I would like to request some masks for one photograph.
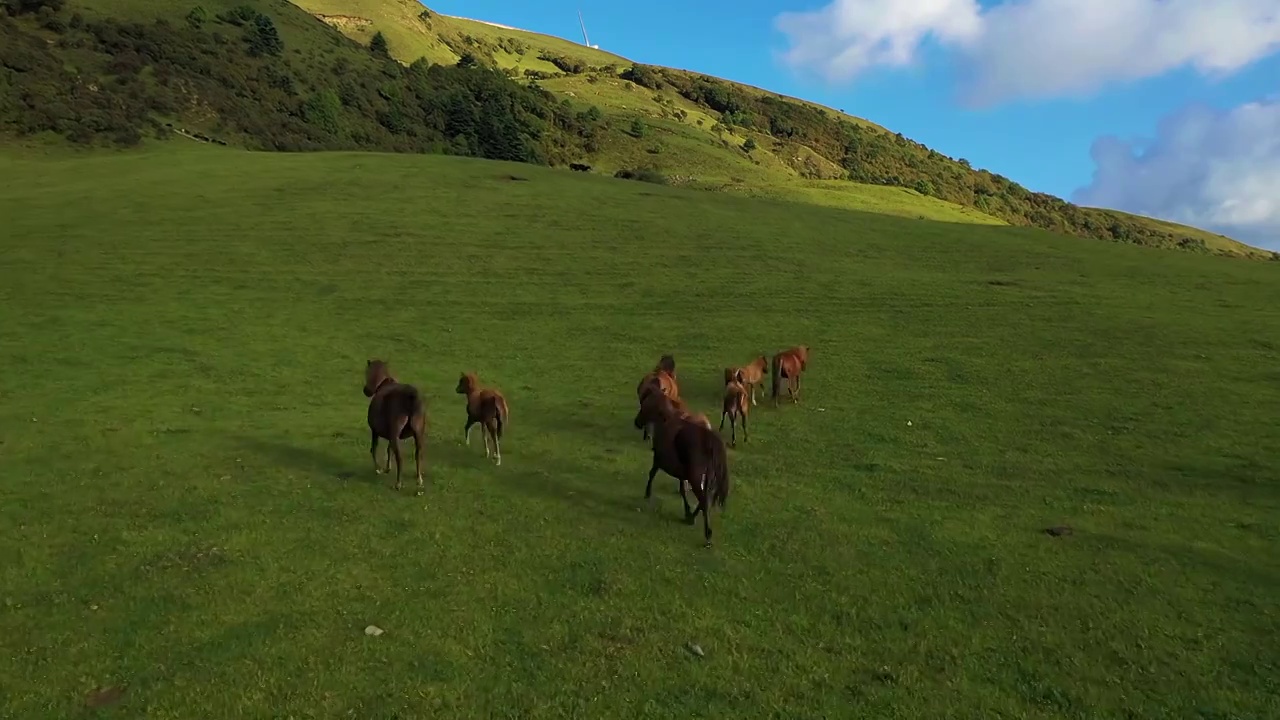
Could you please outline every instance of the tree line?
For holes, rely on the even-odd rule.
[[[0,0],[6,3],[0,15],[0,129],[19,134],[55,133],[77,143],[133,145],[146,136],[165,137],[173,120],[208,121],[199,129],[255,149],[285,151],[332,150],[373,150],[451,154],[543,164],[568,162],[581,156],[600,131],[603,120],[598,114],[581,113],[545,90],[514,82],[491,67],[395,63],[383,47],[366,48],[332,31],[321,36],[329,42],[321,48],[288,48],[271,17],[245,5],[214,16],[196,5],[182,21],[159,20],[143,23],[68,15],[60,0]]]

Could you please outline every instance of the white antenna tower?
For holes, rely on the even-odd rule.
[[[584,44],[585,45],[594,49],[598,49],[599,46],[590,44],[587,32],[585,28],[585,24],[580,8],[578,11],[581,29],[583,34]]]

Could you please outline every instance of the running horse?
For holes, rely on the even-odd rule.
[[[491,457],[489,446],[491,439],[493,446],[493,455],[496,459],[496,465],[501,465],[500,441],[509,418],[509,412],[506,399],[498,389],[480,387],[477,374],[468,372],[461,374],[456,390],[457,394],[465,395],[467,420],[464,429],[465,444],[469,445],[469,434],[473,425],[479,423],[482,427],[482,439],[485,445],[486,458]]]
[[[377,460],[377,445],[380,437],[389,440],[386,455],[386,473],[390,473],[390,463],[393,453],[396,461],[396,482],[394,487],[398,492],[402,487],[401,471],[402,461],[399,440],[413,437],[415,445],[415,459],[418,495],[422,495],[424,491],[422,460],[427,425],[425,398],[415,386],[398,382],[390,373],[388,364],[382,360],[372,359],[367,362],[363,392],[370,400],[367,419],[371,434],[370,454],[377,474],[384,473]]]
[[[652,460],[645,492],[646,501],[651,498],[654,479],[659,470],[678,480],[687,524],[694,524],[699,513],[703,514],[705,546],[710,547],[712,543],[712,531],[709,519],[712,504],[724,507],[731,488],[725,447],[722,439],[705,418],[681,412],[667,397],[654,397],[641,408],[634,421],[636,429],[651,423],[654,427]],[[692,490],[698,502],[696,509],[690,509],[685,488]]]
[[[660,394],[676,401],[679,401],[679,389],[676,377],[675,362],[673,356],[665,353],[660,359],[655,368],[644,376],[637,385],[636,391],[639,404],[643,407],[647,397],[653,394]],[[649,440],[651,427],[646,424],[643,428],[643,440]]]
[[[781,380],[785,380],[787,384],[787,392],[793,403],[798,403],[799,399],[801,375],[807,368],[809,349],[808,345],[801,345],[779,352],[773,356],[771,366],[771,393],[773,404],[776,408],[779,399]]]
[[[741,424],[744,434],[744,443],[748,440],[747,420],[750,406],[742,370],[740,369],[727,376],[722,402],[722,414],[718,431],[722,431],[726,417],[730,420],[731,428],[731,447],[736,447],[736,425]]]
[[[751,405],[757,405],[756,396],[756,390],[764,385],[765,376],[770,366],[769,360],[763,353],[750,363],[738,368],[725,368],[724,373],[724,380],[726,385],[733,380],[738,373],[742,374],[737,380],[749,391]]]

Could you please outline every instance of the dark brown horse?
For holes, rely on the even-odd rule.
[[[751,405],[756,405],[756,390],[764,385],[765,375],[769,369],[769,358],[762,354],[747,365],[737,368],[725,368],[724,375],[726,385],[732,380],[735,374],[740,373],[741,377],[737,380],[749,391]]]
[[[744,432],[744,442],[748,441],[747,420],[750,405],[748,399],[748,394],[742,379],[743,374],[741,370],[735,372],[726,382],[722,404],[722,415],[719,430],[722,431],[725,418],[729,418],[731,426],[731,446],[736,446],[736,425],[740,422]]]
[[[469,447],[469,433],[474,424],[479,423],[482,427],[482,439],[485,444],[486,459],[490,457],[489,439],[493,442],[493,455],[496,459],[496,465],[501,465],[500,441],[509,416],[507,401],[498,389],[482,388],[475,373],[462,373],[455,392],[465,396],[467,419],[464,429],[465,442]]]
[[[645,491],[646,500],[651,498],[653,481],[659,470],[678,480],[687,523],[692,524],[699,513],[703,513],[705,545],[710,547],[712,535],[709,518],[712,503],[723,508],[729,494],[730,484],[725,447],[722,439],[703,418],[701,422],[679,413],[669,399],[658,397],[645,404],[635,418],[634,424],[638,429],[651,422],[654,426],[654,438],[652,462]],[[687,488],[692,489],[698,502],[696,509],[690,509],[686,493]]]
[[[402,459],[399,440],[413,437],[415,445],[416,475],[419,495],[424,493],[424,481],[422,459],[427,425],[425,400],[421,392],[412,385],[399,383],[390,373],[388,365],[384,361],[372,359],[367,362],[363,392],[370,400],[367,417],[371,435],[370,451],[376,474],[384,473],[377,461],[377,445],[380,437],[389,440],[386,456],[386,472],[390,473],[390,463],[393,453],[396,461],[396,482],[394,487],[398,491],[402,488],[401,475]]]
[[[802,373],[807,369],[807,361],[810,348],[806,345],[800,345],[777,353],[772,359],[771,368],[771,394],[774,406],[777,407],[781,386],[781,380],[786,380],[788,394],[794,403],[799,403],[800,382]]]

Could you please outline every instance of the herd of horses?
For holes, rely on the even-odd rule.
[[[678,481],[687,524],[693,524],[700,513],[703,517],[705,546],[711,546],[712,532],[709,517],[712,504],[724,508],[730,487],[726,448],[722,435],[726,419],[730,424],[730,446],[736,446],[739,425],[747,443],[749,409],[757,404],[756,393],[763,385],[768,370],[772,402],[776,408],[784,385],[790,401],[799,403],[801,378],[807,367],[809,346],[800,345],[776,353],[771,359],[762,354],[746,365],[723,369],[724,388],[719,428],[715,430],[706,415],[691,410],[680,394],[674,356],[663,354],[656,366],[642,377],[636,389],[639,408],[633,424],[651,444],[652,460],[644,497],[650,500],[654,478],[660,470]],[[370,453],[376,474],[390,473],[393,456],[396,464],[395,490],[402,489],[402,459],[400,440],[413,439],[418,495],[424,493],[423,456],[427,423],[425,396],[416,386],[396,381],[385,361],[372,359],[366,363],[364,393],[370,399],[367,418],[371,436]],[[468,372],[460,376],[455,392],[465,398],[466,421],[463,429],[465,442],[469,447],[471,428],[480,424],[486,455],[500,465],[502,431],[509,421],[508,403],[499,389],[482,387],[476,374]],[[388,440],[384,466],[378,462],[378,440]],[[691,508],[686,494],[691,490],[698,504]]]

